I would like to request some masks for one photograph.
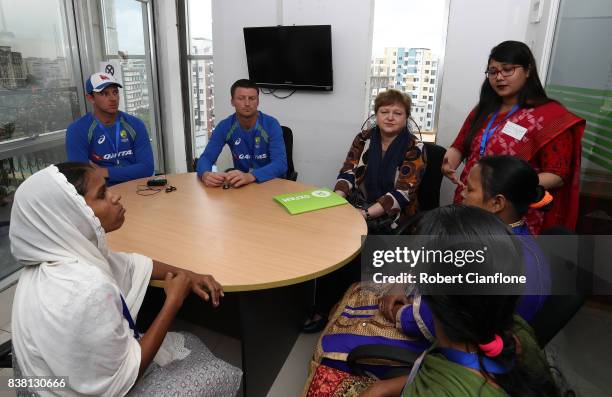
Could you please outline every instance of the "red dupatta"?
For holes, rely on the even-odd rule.
[[[586,121],[574,115],[557,102],[551,102],[532,108],[522,108],[507,120],[528,129],[520,141],[499,132],[504,126],[499,126],[497,132],[492,135],[487,144],[484,155],[511,155],[519,157],[527,161],[535,168],[537,172],[541,172],[540,166],[537,162],[537,152],[567,130],[572,138],[570,173],[566,178],[562,187],[551,191],[554,197],[553,208],[544,215],[540,212],[530,210],[527,216],[527,221],[533,234],[539,234],[540,229],[555,226],[562,226],[571,230],[575,229],[578,213],[578,200],[580,180],[581,143]],[[470,154],[466,160],[466,164],[461,175],[462,183],[466,182],[467,175],[480,157],[479,150],[484,126],[482,126],[472,140]],[[459,135],[452,146],[462,151],[463,142],[473,115],[473,111],[466,121]],[[459,186],[455,193],[455,202],[462,202]],[[488,123],[488,117],[483,123]],[[500,113],[498,119],[502,118]]]
[[[581,142],[586,124],[585,120],[576,116],[554,102],[533,109],[537,114],[541,112],[547,123],[535,133],[530,135],[528,139],[516,153],[510,153],[528,161],[532,159],[540,149],[549,143],[564,131],[570,130],[572,138],[572,162],[570,166],[570,172],[562,187],[553,191],[555,203],[550,211],[545,214],[542,230],[554,226],[562,226],[571,230],[575,229],[578,215],[581,162]]]

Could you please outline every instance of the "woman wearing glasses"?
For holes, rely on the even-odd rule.
[[[538,75],[534,57],[527,45],[516,41],[505,41],[493,48],[489,57],[485,80],[481,88],[479,103],[469,114],[454,142],[446,153],[442,167],[443,174],[456,184],[455,202],[462,202],[461,190],[465,187],[467,175],[481,157],[495,155],[513,155],[528,161],[538,174],[540,184],[554,195],[554,205],[548,213],[530,210],[525,218],[532,233],[537,234],[544,228],[557,224],[574,230],[577,218],[581,144],[585,121],[569,112],[559,103],[547,97]],[[466,162],[461,176],[457,179],[456,170],[462,161]]]

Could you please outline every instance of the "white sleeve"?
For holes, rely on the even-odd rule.
[[[133,318],[136,318],[146,292],[147,287],[150,281],[152,272],[152,259],[139,254],[133,253],[111,252],[107,258],[114,276],[122,292]]]
[[[109,282],[101,282],[99,278],[87,284],[88,289],[80,289],[79,297],[74,295],[68,310],[64,310],[55,317],[55,321],[47,321],[45,331],[38,334],[37,348],[53,374],[69,377],[70,388],[79,394],[92,395],[123,396],[131,389],[137,378],[141,360],[141,351],[139,343],[134,337],[124,317],[118,288]]]

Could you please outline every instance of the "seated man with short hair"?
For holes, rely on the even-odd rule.
[[[118,88],[123,88],[112,75],[104,73],[95,73],[88,78],[85,87],[87,99],[93,106],[93,112],[89,113],[72,123],[67,129],[65,145],[68,161],[91,163],[101,175],[105,176],[108,186],[131,180],[151,176],[154,172],[154,159],[150,141],[145,124],[139,119],[123,112],[119,111],[120,94]]]
[[[281,126],[276,119],[257,110],[259,102],[259,89],[251,80],[239,79],[231,86],[231,104],[237,111],[219,123],[213,132],[211,138],[197,163],[197,175],[208,187],[218,187],[226,183],[234,187],[240,187],[256,181],[260,183],[278,177],[284,177],[287,170],[287,160]],[[225,144],[229,145],[232,155],[235,169],[228,172],[212,172],[212,168]]]

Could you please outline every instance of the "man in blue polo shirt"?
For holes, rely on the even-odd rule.
[[[219,123],[213,132],[211,138],[197,163],[197,170],[198,178],[204,182],[206,186],[217,187],[227,183],[235,188],[255,182],[260,183],[278,177],[284,177],[287,170],[287,160],[281,126],[275,118],[258,111],[259,97],[259,89],[251,80],[242,79],[235,82],[231,88],[231,103],[236,112]],[[212,168],[225,144],[229,145],[232,154],[235,170],[227,172],[212,172]]]
[[[119,89],[123,87],[116,82],[112,75],[104,73],[94,73],[87,81],[85,87],[88,101],[92,104],[93,112],[89,113],[72,123],[67,129],[65,145],[68,161],[81,162],[89,162],[106,178],[108,185],[154,175],[154,158],[146,127],[141,120],[118,110],[120,98]]]

